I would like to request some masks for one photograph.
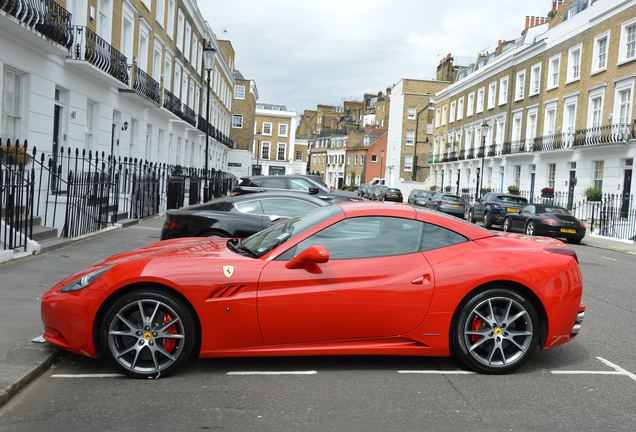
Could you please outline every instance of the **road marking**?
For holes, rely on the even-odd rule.
[[[469,375],[476,374],[476,372],[468,371],[449,371],[429,370],[398,370],[398,373],[405,374],[430,374],[453,375]]]
[[[314,369],[309,371],[239,371],[227,372],[227,375],[313,375],[318,373]]]
[[[607,257],[602,256],[603,259],[609,260],[616,261],[616,259],[614,259]]]
[[[614,369],[614,371],[551,371],[552,374],[561,374],[565,375],[582,374],[610,375],[621,375],[626,376],[635,381],[636,381],[636,375],[607,360],[600,357],[595,357],[600,361],[610,367]]]
[[[125,377],[125,375],[121,374],[54,374],[53,373],[52,378],[108,378],[121,377]]]

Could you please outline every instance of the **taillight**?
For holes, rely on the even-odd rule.
[[[491,207],[495,208],[499,208],[502,207],[498,204],[491,204]]]
[[[558,222],[554,219],[549,219],[549,218],[547,219],[541,219],[542,222],[547,224],[556,225],[557,223]]]
[[[178,228],[178,223],[173,221],[167,220],[164,223],[164,229],[174,229]]]
[[[545,248],[544,250],[548,252],[554,253],[571,256],[575,259],[578,264],[579,262],[578,257],[575,251],[571,249],[567,248]]]
[[[444,201],[440,201],[439,204],[448,204],[448,202]]]

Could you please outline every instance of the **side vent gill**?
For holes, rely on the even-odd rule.
[[[224,285],[219,287],[212,292],[208,297],[208,299],[221,298],[225,298],[229,297],[236,296],[244,292],[249,286],[249,284],[232,284],[230,285]]]

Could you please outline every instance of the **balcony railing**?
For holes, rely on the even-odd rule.
[[[153,101],[158,104],[160,103],[160,87],[159,83],[152,78],[144,71],[136,65],[133,65],[133,88],[136,92],[145,96],[149,99]]]
[[[183,117],[183,113],[181,110],[181,102],[179,98],[178,98],[168,90],[164,88],[163,101],[162,107],[166,109],[174,114],[181,119]]]
[[[69,49],[72,45],[73,41],[73,36],[71,30],[71,14],[61,6],[52,0],[4,0],[0,2],[0,8],[17,19],[28,27],[34,29],[53,41]]]
[[[72,36],[74,43],[72,57],[77,60],[84,60],[118,80],[124,84],[129,85],[129,77],[126,57],[114,48],[89,28],[81,26],[72,26]]]
[[[613,125],[610,125],[580,130],[576,131],[573,142],[573,146],[577,147],[586,146],[594,146],[626,143],[631,139],[636,139],[636,130],[632,124],[617,124]]]
[[[197,118],[197,129],[204,133],[205,134],[207,127],[207,121],[200,115],[198,115]]]
[[[196,126],[197,119],[197,115],[194,110],[189,107],[185,104],[183,104],[183,120],[192,125],[192,126]]]

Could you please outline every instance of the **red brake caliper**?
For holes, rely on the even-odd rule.
[[[476,315],[475,315],[472,320],[471,325],[471,330],[476,331],[481,330],[482,328],[482,320]],[[472,343],[475,343],[479,341],[480,337],[479,335],[471,335],[471,339]]]
[[[175,348],[176,344],[176,339],[165,339],[164,342],[164,349],[169,352],[171,353]],[[166,324],[172,321],[172,317],[166,311],[164,314],[164,324]],[[166,330],[167,333],[177,334],[177,330],[175,325],[173,325]]]

